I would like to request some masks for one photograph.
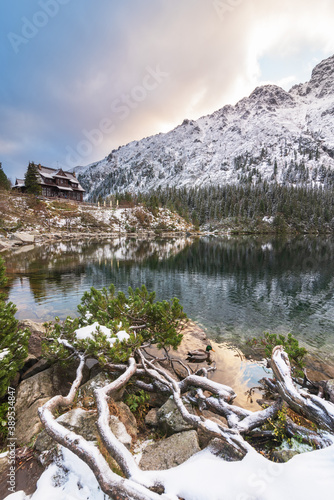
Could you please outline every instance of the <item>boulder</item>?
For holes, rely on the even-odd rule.
[[[236,448],[227,441],[222,438],[213,438],[210,443],[206,449],[214,455],[223,459],[226,461],[239,461],[243,459],[245,455],[245,452],[236,450]]]
[[[202,449],[205,448],[211,441],[211,440],[217,437],[217,434],[213,432],[208,431],[204,431],[204,430],[200,428],[197,430],[199,441],[200,446]],[[218,417],[216,416],[210,416],[209,419],[213,422],[222,427],[227,428],[229,427]]]
[[[95,424],[97,417],[96,411],[88,411],[81,408],[76,408],[65,413],[57,418],[57,422],[61,423],[64,427],[81,435],[89,441],[94,441],[97,437],[96,425]],[[56,445],[55,441],[43,430],[38,436],[35,443],[34,448],[41,453],[43,452],[52,450]]]
[[[10,242],[6,241],[8,240],[1,239],[0,242],[0,251],[3,251],[8,250],[12,246]]]
[[[10,239],[20,242],[23,244],[25,244],[34,243],[35,239],[35,236],[32,234],[27,233],[23,232],[17,232],[13,234],[12,234]]]
[[[165,433],[169,436],[173,434],[193,429],[191,425],[186,423],[183,418],[176,406],[173,399],[169,398],[165,404],[159,409],[157,414],[158,418],[158,424],[161,429]],[[193,414],[193,410],[190,404],[186,403],[185,405],[189,412]]]
[[[128,433],[132,438],[135,441],[137,438],[138,429],[136,420],[133,414],[130,409],[125,403],[121,402],[116,402],[115,405],[117,409],[117,416],[122,423],[123,423]]]
[[[132,439],[125,426],[119,419],[119,418],[113,415],[111,415],[109,425],[112,431],[120,442],[129,449],[130,449],[132,443]]]
[[[40,323],[35,322],[31,320],[23,320],[19,322],[19,329],[28,329],[31,333],[28,344],[28,351],[30,355],[34,355],[36,358],[40,359],[42,355],[41,345],[42,341],[45,337],[45,327]]]
[[[30,408],[38,399],[50,398],[59,393],[59,382],[55,376],[53,367],[52,367],[44,371],[33,376],[26,380],[22,381],[18,388],[16,399],[16,412],[18,421],[22,417],[23,417],[28,408]]]
[[[22,381],[41,372],[45,370],[50,367],[50,362],[44,359],[41,359],[38,361],[32,366],[28,369],[24,371],[21,377]]]
[[[299,453],[298,451],[285,449],[285,450],[274,450],[271,457],[273,461],[281,463],[287,462],[296,455],[300,454]]]
[[[82,408],[76,408],[63,414],[59,417],[56,420],[66,428],[80,435],[88,441],[96,441],[98,437],[98,433],[96,425],[97,418],[97,414],[96,410],[85,410]],[[118,417],[111,415],[110,426],[112,431],[122,444],[123,443],[126,447],[130,448],[132,443],[132,439],[126,429],[125,425],[120,421]],[[37,437],[34,447],[38,452],[43,454],[52,451],[56,448],[56,442],[43,430]]]
[[[150,427],[157,427],[158,425],[158,411],[156,408],[152,408],[147,414],[145,418],[145,424]]]
[[[326,381],[325,388],[325,394],[329,401],[333,403],[334,403],[334,379],[330,379]]]
[[[181,464],[191,457],[191,456],[200,451],[197,434],[195,430],[193,430],[175,434],[165,439],[149,445],[144,450],[139,465],[142,470],[162,470],[171,468]]]
[[[25,445],[29,443],[34,435],[42,429],[42,425],[37,412],[38,408],[52,397],[58,394],[66,395],[75,376],[76,362],[65,370],[57,366],[53,366],[22,381],[18,387],[16,397],[16,404],[15,404],[17,424],[16,423],[15,435],[18,445]]]
[[[110,375],[104,372],[100,372],[100,373],[81,386],[78,393],[78,397],[81,401],[83,406],[87,408],[91,408],[91,407],[95,406],[94,391],[96,389],[104,386],[108,384],[113,380]],[[114,392],[112,396],[114,401],[118,401],[122,398],[124,391],[124,387],[118,391]]]
[[[8,468],[8,455],[9,454],[5,453],[1,456],[0,457],[0,478],[4,477],[7,472]]]
[[[38,408],[48,401],[51,397],[43,397],[45,398],[40,398],[34,402],[27,408],[22,412],[17,413],[17,420],[15,430],[15,436],[17,444],[20,446],[28,445],[31,441],[35,435],[41,431],[43,427],[38,415]]]

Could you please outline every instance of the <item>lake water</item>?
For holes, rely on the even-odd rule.
[[[149,291],[155,290],[159,300],[178,297],[189,317],[202,325],[210,336],[218,341],[231,341],[238,345],[248,338],[261,335],[265,331],[284,333],[291,332],[309,348],[319,349],[330,356],[334,350],[334,239],[322,237],[303,237],[287,239],[245,237],[226,238],[204,237],[197,240],[186,238],[147,240],[123,238],[101,242],[83,242],[57,243],[39,247],[6,257],[7,270],[10,288],[9,297],[18,307],[17,317],[42,321],[76,314],[76,308],[83,293],[92,286],[99,288],[114,283],[117,289],[126,291],[129,286],[136,287],[145,283]]]

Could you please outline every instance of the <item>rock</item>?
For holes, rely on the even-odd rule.
[[[138,431],[136,419],[130,409],[125,403],[121,402],[116,402],[115,404],[118,413],[117,416],[122,423],[124,424],[127,431],[134,441],[137,439],[137,435]]]
[[[169,436],[173,434],[193,429],[193,427],[185,422],[179,411],[176,406],[173,399],[169,398],[165,404],[158,410],[158,424],[161,429],[165,433]],[[190,404],[186,403],[185,405],[189,412],[193,414],[193,410]]]
[[[80,435],[88,441],[96,441],[98,437],[98,433],[96,425],[97,418],[97,414],[96,410],[85,410],[82,408],[76,408],[63,414],[59,417],[56,420],[66,428]],[[128,448],[130,448],[132,443],[132,439],[123,423],[118,417],[111,415],[110,428],[120,442],[124,444]],[[37,437],[34,448],[39,452],[45,454],[46,451],[47,453],[48,460],[57,447],[57,443],[43,430]]]
[[[97,437],[97,432],[95,423],[97,418],[97,411],[88,411],[81,408],[76,408],[63,414],[59,417],[56,420],[70,430],[79,434],[89,441],[95,441]],[[43,430],[38,436],[34,448],[40,452],[52,450],[56,445],[55,441]]]
[[[84,407],[89,408],[95,406],[94,391],[96,389],[105,386],[113,380],[110,375],[104,372],[100,372],[96,376],[80,387],[78,394],[79,399],[81,400]],[[122,398],[124,391],[124,387],[120,390],[115,392],[112,396],[114,401],[118,401]]]
[[[152,408],[147,414],[145,418],[145,424],[150,427],[157,427],[158,425],[158,411],[156,408]]]
[[[195,430],[193,430],[175,434],[165,439],[149,445],[145,448],[139,465],[142,470],[162,470],[171,468],[181,464],[191,457],[191,456],[200,451],[197,434]]]
[[[31,333],[29,340],[28,346],[28,350],[29,354],[33,355],[40,360],[42,354],[41,347],[42,340],[45,338],[45,327],[40,323],[35,322],[31,320],[23,320],[19,322],[19,329],[23,329],[27,328]]]
[[[295,450],[274,450],[272,454],[272,459],[275,463],[276,462],[282,463],[287,462],[294,456],[300,454]]]
[[[18,421],[24,414],[28,408],[34,404],[38,399],[51,398],[59,392],[58,390],[57,383],[54,379],[54,372],[53,368],[50,368],[26,380],[22,381],[18,388],[16,403],[16,410]]]
[[[17,392],[15,405],[17,422],[15,431],[15,435],[18,445],[24,445],[29,443],[34,435],[42,429],[42,425],[37,412],[38,408],[52,397],[58,394],[66,395],[75,376],[75,372],[77,364],[76,362],[65,370],[57,366],[53,366],[22,381],[18,387]]]
[[[7,474],[8,466],[8,456],[6,455],[7,456],[0,457],[0,478],[5,476],[6,472]]]
[[[170,396],[170,392],[166,391],[165,393],[161,391],[156,391],[158,392],[147,392],[147,393],[149,397],[148,403],[150,407],[154,407],[159,408],[166,403]]]
[[[243,459],[246,453],[237,450],[225,440],[222,438],[215,438],[211,440],[209,445],[206,449],[216,456],[222,458],[226,461],[239,461]]]
[[[97,432],[95,423],[97,419],[97,411],[88,411],[81,408],[76,408],[69,411],[57,418],[57,422],[61,423],[63,425],[68,429],[73,431],[79,434],[89,441],[93,441],[96,440]]]
[[[43,397],[45,398],[40,398],[29,406],[29,408],[25,408],[23,413],[17,413],[18,417],[15,429],[15,433],[16,443],[21,446],[29,444],[35,435],[41,431],[43,427],[38,415],[38,408],[48,401],[51,397]]]
[[[4,251],[12,247],[11,243],[5,240],[1,239],[0,244],[0,251]]]
[[[214,433],[210,433],[209,431],[205,431],[200,428],[197,430],[199,441],[199,443],[201,448],[206,448],[204,447],[208,446],[212,439],[216,438],[218,434]],[[210,419],[213,423],[214,422],[220,426],[225,428],[229,428],[228,427],[223,421],[216,417],[210,416],[209,420]]]
[[[30,368],[23,373],[21,378],[24,380],[41,372],[45,370],[50,367],[50,362],[44,359],[41,359],[38,361]]]
[[[132,441],[131,437],[127,431],[125,425],[120,421],[118,417],[111,415],[110,420],[110,424],[109,424],[112,431],[120,442],[125,445],[128,449],[130,449]]]
[[[28,355],[24,362],[24,364],[20,372],[23,373],[30,369],[30,368],[38,362],[38,359],[32,354],[28,353]]]
[[[325,394],[328,398],[330,402],[334,403],[334,379],[331,379],[326,381],[325,390]]]
[[[35,236],[31,234],[22,232],[17,232],[13,234],[12,234],[10,238],[11,239],[15,241],[18,241],[24,244],[34,243],[35,239]]]

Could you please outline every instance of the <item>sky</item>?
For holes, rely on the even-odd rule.
[[[313,67],[323,59],[334,54],[334,2],[329,0],[97,0],[16,0],[0,2],[0,161],[6,174],[14,182],[17,177],[22,178],[30,161],[51,167],[69,170],[78,165],[86,165],[100,160],[123,144],[174,128],[186,118],[195,119],[213,112],[227,104],[234,104],[261,84],[274,83],[288,90],[295,84],[309,80]]]

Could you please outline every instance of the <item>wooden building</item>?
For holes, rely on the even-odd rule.
[[[70,200],[83,201],[83,195],[85,191],[76,178],[75,173],[65,171],[62,169],[55,169],[38,165],[40,179],[40,183],[42,188],[42,195],[46,197],[51,197],[64,198]],[[25,187],[24,180],[20,179],[16,179],[16,182],[13,188],[21,192],[25,192]]]

